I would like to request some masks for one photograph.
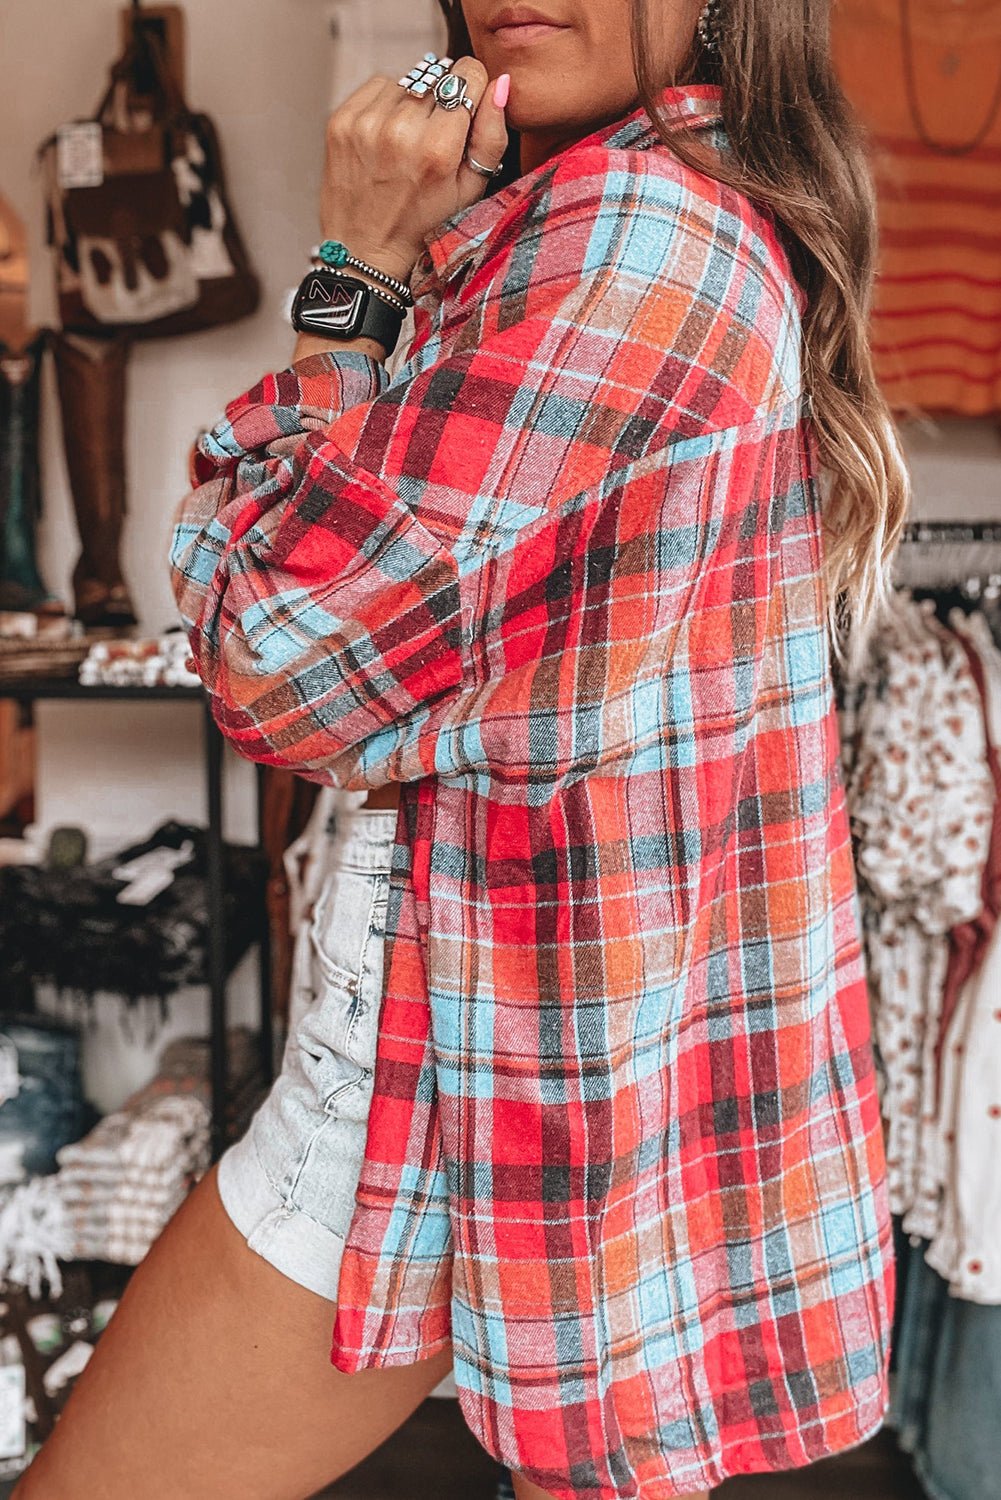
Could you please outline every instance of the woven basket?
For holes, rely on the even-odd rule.
[[[76,639],[54,641],[48,644],[44,640],[0,640],[0,683],[39,678],[76,680],[81,662],[86,658],[93,642],[90,638],[83,637]]]

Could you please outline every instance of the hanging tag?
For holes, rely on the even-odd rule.
[[[101,124],[95,121],[69,123],[59,128],[57,132],[57,176],[60,187],[64,189],[100,186],[104,181],[103,136]]]
[[[19,1061],[16,1046],[8,1036],[0,1034],[0,1106],[9,1101],[16,1099],[20,1093],[21,1079],[19,1072]]]
[[[26,1444],[26,1377],[23,1365],[15,1364],[0,1367],[0,1459],[15,1459],[24,1455]]]

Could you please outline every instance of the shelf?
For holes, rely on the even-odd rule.
[[[207,866],[208,920],[203,981],[210,987],[211,1078],[214,1157],[220,1154],[226,1143],[226,1108],[228,1096],[227,1036],[227,983],[236,965],[254,945],[258,951],[261,1061],[264,1081],[273,1079],[273,1021],[271,1007],[270,943],[266,899],[245,903],[236,920],[227,922],[225,852],[223,838],[223,738],[212,714],[209,697],[200,686],[167,687],[117,686],[107,684],[85,686],[75,678],[25,677],[0,681],[0,699],[28,704],[44,701],[200,704],[202,712],[205,787],[207,811]],[[262,898],[266,884],[267,863],[263,847],[263,769],[258,767],[258,838],[262,856]],[[259,918],[249,932],[245,923],[247,918]]]
[[[206,703],[206,695],[201,687],[142,687],[103,685],[85,686],[74,680],[34,678],[0,682],[0,698],[15,699],[23,702],[45,700],[150,702],[155,701],[170,702],[185,701]]]

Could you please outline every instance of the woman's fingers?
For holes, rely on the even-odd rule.
[[[503,103],[480,61],[465,56],[448,69],[465,81],[464,100],[456,99],[453,81],[444,92],[445,105],[434,99],[432,79],[439,82],[447,65],[424,68],[429,92],[415,98],[394,79],[381,76],[367,80],[330,118],[327,134],[327,159],[321,194],[321,225],[325,237],[340,239],[373,264],[412,267],[421,254],[429,232],[480,199],[488,186],[489,174],[503,158],[508,140]],[[468,166],[468,153],[479,164],[480,172]]]
[[[340,134],[348,132],[356,119],[379,101],[387,97],[387,79],[381,75],[376,75],[369,78],[340,103],[329,119],[329,128]]]
[[[473,179],[483,191],[487,180],[468,165],[470,157],[482,168],[494,170],[501,164],[506,153],[509,140],[506,119],[506,107],[510,79],[503,77],[491,82],[483,93],[469,136],[460,175],[463,185],[471,190],[473,185],[468,179]]]
[[[483,65],[474,58],[464,57],[455,63],[449,71],[465,80],[467,87],[467,97],[473,107],[473,113],[465,105],[449,110],[437,105],[432,114],[426,133],[427,159],[429,171],[443,178],[447,176],[455,177],[459,171],[471,129],[471,123],[487,91],[488,75]]]
[[[497,167],[505,153],[508,139],[503,106],[497,104],[497,85],[490,83],[485,67],[473,57],[463,57],[448,69],[465,81],[468,103],[448,110],[437,103],[432,92],[420,98],[409,95],[397,82],[380,76],[366,81],[340,108],[332,120],[335,135],[363,141],[376,155],[394,157],[402,164],[406,159],[424,183],[456,181],[463,199],[475,202],[485,189],[486,178],[467,166],[467,152],[484,167]]]

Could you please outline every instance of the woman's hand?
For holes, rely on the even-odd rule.
[[[448,111],[435,104],[431,95],[417,100],[401,88],[397,80],[378,75],[359,88],[329,119],[320,220],[324,237],[344,242],[352,254],[407,282],[423,249],[425,234],[453,215],[481,199],[489,182],[466,165],[467,151],[483,166],[496,167],[504,156],[508,138],[503,107],[496,100],[506,101],[506,81],[490,84],[484,66],[467,56],[451,68],[466,79],[475,117],[462,107]]]

